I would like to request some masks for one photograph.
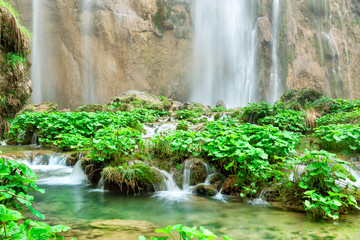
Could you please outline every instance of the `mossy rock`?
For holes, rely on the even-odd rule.
[[[195,193],[201,196],[215,196],[217,193],[217,191],[215,187],[211,185],[200,184],[195,187]]]
[[[293,89],[288,91],[281,96],[281,101],[284,105],[290,109],[296,110],[300,110],[305,109],[306,104],[311,104],[316,101],[324,97],[324,95],[320,93],[313,89],[305,88],[303,89]]]
[[[168,111],[172,108],[173,102],[172,100],[166,97],[162,96],[157,97],[151,94],[144,92],[134,90],[130,90],[117,97],[113,97],[108,104],[109,107],[120,111],[125,111],[137,108],[144,108],[162,111],[164,110]]]
[[[58,111],[58,107],[57,103],[48,101],[46,101],[40,104],[29,104],[24,107],[18,114],[19,115],[20,115],[26,112],[37,112],[42,113],[46,112],[49,113],[53,112]]]
[[[204,159],[200,158],[191,158],[185,161],[185,163],[184,168],[190,170],[190,185],[193,186],[197,185],[197,184],[205,182],[207,175],[207,171]]]
[[[114,111],[106,105],[91,104],[87,104],[82,106],[78,108],[77,108],[75,112],[109,112]]]
[[[154,169],[149,167],[141,161],[137,160],[125,165],[117,167],[113,167],[109,166],[103,169],[102,174],[104,177],[105,189],[112,191],[120,192],[124,194],[130,195],[142,194],[154,192],[162,183],[163,179],[160,172]]]

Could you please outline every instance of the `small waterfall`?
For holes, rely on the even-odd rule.
[[[252,200],[247,202],[249,204],[255,206],[262,207],[266,207],[270,206],[270,204],[264,200],[264,198],[265,190],[262,190],[258,198]]]
[[[96,99],[95,90],[96,86],[95,69],[95,60],[93,55],[94,47],[93,41],[95,28],[95,15],[96,1],[82,0],[82,5],[81,9],[82,15],[82,27],[81,31],[82,31],[83,60],[82,65],[83,63],[82,71],[83,81],[84,101],[89,104],[92,104],[96,103]]]
[[[182,189],[186,191],[188,191],[190,188],[190,182],[191,166],[191,160],[190,162],[189,160],[185,162],[183,174],[183,180]]]
[[[7,146],[6,141],[1,141],[0,144],[2,146],[6,146],[6,144]]]
[[[222,202],[226,202],[226,200],[230,197],[225,195],[224,195],[221,193],[223,189],[222,187],[213,198],[215,200]]]
[[[66,165],[68,155],[54,153],[54,154],[35,155],[33,158],[28,158],[24,159],[26,164],[38,175],[38,179],[37,183],[45,185],[80,185],[86,183],[87,177],[83,171],[81,167],[81,161],[78,161],[74,167],[68,166]]]
[[[216,101],[220,99],[225,101],[229,107],[245,106],[250,102],[254,102],[258,99],[256,74],[257,36],[256,11],[256,1],[251,1],[229,0],[225,1],[215,0],[198,0],[194,2],[194,49],[192,79],[191,100],[211,105],[215,105]]]
[[[177,185],[172,175],[166,171],[153,167],[155,169],[160,172],[163,177],[164,181],[164,185],[165,189],[155,192],[154,196],[162,200],[173,202],[177,202],[190,201],[189,196],[192,195],[195,186],[191,186],[190,182],[191,178],[191,169],[193,161],[188,159],[184,164],[183,177],[182,189]],[[207,174],[207,178],[203,184],[210,185],[211,177],[216,174],[214,170],[207,164],[204,161],[203,163],[206,169]],[[225,201],[225,197],[220,192],[215,196],[214,200]]]
[[[34,133],[32,137],[31,144],[33,145],[37,145],[38,143],[38,138],[37,133]]]
[[[84,172],[81,166],[82,162],[80,159],[75,165],[71,173],[70,178],[71,182],[73,182],[75,184],[81,184],[87,182],[87,176]]]
[[[273,0],[272,23],[272,46],[271,50],[272,56],[272,66],[269,84],[270,89],[268,102],[272,104],[279,100],[281,96],[282,92],[281,78],[280,74],[279,63],[279,59],[278,48],[279,40],[280,18],[281,14],[280,9],[280,0]]]

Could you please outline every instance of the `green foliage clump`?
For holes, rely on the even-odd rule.
[[[259,103],[255,103],[251,104],[247,107],[244,107],[243,109],[242,120],[245,122],[253,124],[257,124],[259,121],[261,119],[272,114],[272,106],[266,102],[261,102]]]
[[[227,109],[221,106],[214,108],[211,109],[211,112],[226,112],[227,110]]]
[[[218,238],[218,236],[217,236],[209,230],[201,226],[198,230],[197,227],[189,228],[191,227],[182,226],[181,224],[177,224],[175,225],[170,225],[164,228],[156,230],[155,232],[158,233],[164,233],[168,235],[173,239],[189,240],[193,239],[206,240],[213,240]],[[163,240],[168,239],[168,237],[164,237],[158,238],[153,237],[150,239],[155,240]],[[222,238],[225,240],[233,240],[232,238],[228,237],[227,238],[226,236]],[[147,240],[145,237],[141,236],[137,239],[142,240]],[[179,238],[175,238],[174,232],[178,232]]]
[[[268,116],[259,120],[259,123],[267,125],[270,124],[276,127],[279,127],[279,129],[284,130],[295,132],[304,133],[308,130],[305,123],[305,116],[304,118],[305,113],[303,112],[296,111],[292,110],[278,110],[274,116]]]
[[[79,139],[88,138],[93,138],[95,133],[99,130],[109,127],[112,127],[116,129],[129,127],[134,128],[140,131],[143,131],[141,123],[154,121],[158,115],[158,112],[153,110],[139,109],[135,109],[128,112],[120,112],[116,113],[110,112],[99,112],[95,113],[91,112],[71,112],[63,113],[57,112],[49,113],[27,112],[16,117],[12,123],[8,136],[9,141],[16,143],[27,144],[31,143],[31,138],[35,132],[38,132],[39,141],[43,143],[44,146],[49,147],[54,146],[54,142],[58,143],[55,147],[59,145],[61,149],[65,149],[59,140],[59,135],[66,134],[70,134]],[[71,141],[68,137],[67,140]]]
[[[152,18],[153,21],[158,30],[162,33],[166,30],[166,21],[168,20],[169,16],[170,9],[169,8],[164,0],[157,0],[157,11],[153,17]]]
[[[359,209],[357,205],[357,201],[353,194],[354,188],[350,183],[347,183],[347,179],[355,181],[354,177],[350,173],[344,166],[346,162],[336,159],[336,155],[327,153],[328,152],[321,150],[323,151],[306,151],[304,156],[297,156],[290,161],[290,169],[294,170],[294,166],[301,164],[306,164],[305,171],[300,176],[296,177],[298,172],[292,170],[293,179],[288,178],[280,185],[285,188],[281,195],[283,196],[298,196],[297,200],[301,202],[305,208],[305,210],[315,218],[328,218],[335,219],[339,218],[339,214],[346,213],[353,209]],[[344,183],[344,187],[340,187],[337,183],[342,182]]]
[[[341,112],[326,115],[318,119],[317,120],[316,122],[317,126],[322,126],[334,124],[359,124],[360,122],[360,109],[348,112],[339,111]]]
[[[34,197],[28,194],[32,191],[44,192],[44,190],[38,188],[35,182],[37,176],[33,173],[31,169],[24,164],[8,159],[0,158],[0,226],[0,239],[7,239],[23,240],[30,239],[64,239],[64,237],[57,234],[71,229],[69,227],[60,225],[54,226],[49,226],[48,224],[27,219],[22,224],[18,221],[24,218],[22,214],[24,211],[23,207],[26,206],[29,211],[37,217],[44,219],[44,216],[39,212],[34,209],[32,205]]]
[[[360,125],[340,124],[336,125],[321,126],[315,129],[314,135],[318,140],[320,147],[329,150],[340,151],[345,150],[354,151],[358,151],[360,148]]]
[[[134,194],[139,193],[143,190],[141,186],[145,184],[158,184],[162,180],[158,173],[156,172],[148,166],[141,162],[137,164],[131,165],[126,164],[114,167],[110,166],[104,168],[102,172],[105,182],[112,182],[117,184],[122,191],[123,186],[127,188],[127,194],[130,191],[134,192]]]
[[[185,109],[183,110],[176,111],[175,116],[177,119],[182,120],[194,118],[196,118],[200,116],[201,116],[202,112],[199,112],[192,110]]]
[[[141,143],[141,138],[142,134],[134,129],[128,128],[115,129],[111,128],[104,128],[106,129],[101,129],[95,133],[92,146],[90,151],[90,155],[94,161],[103,161],[107,160],[110,161],[114,160],[117,161],[121,159],[121,157],[129,154],[134,152],[135,149],[139,148],[139,144]]]
[[[20,64],[26,64],[26,58],[21,55],[18,53],[8,52],[10,53],[7,53],[6,57],[2,63],[2,69],[7,72],[11,72],[16,70],[16,66],[17,66]]]

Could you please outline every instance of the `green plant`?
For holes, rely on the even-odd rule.
[[[162,229],[159,229],[154,232],[168,234],[173,240],[178,239],[187,240],[195,239],[204,240],[213,240],[218,237],[213,233],[209,230],[201,226],[198,230],[197,227],[189,228],[191,227],[182,226],[181,224],[177,224],[172,226],[170,225]],[[155,240],[164,240],[169,238],[170,237],[165,237],[157,238],[153,237],[150,239]],[[227,238],[226,236],[222,238],[225,240],[232,240],[232,238],[228,237]],[[142,236],[141,236],[137,239],[142,240],[146,240],[146,238]],[[176,238],[176,237],[173,232],[177,232],[180,238]]]
[[[292,110],[278,110],[274,116],[268,116],[259,120],[260,125],[261,124],[266,124],[264,125],[270,124],[274,126],[278,127],[282,130],[285,130],[295,132],[304,133],[308,130],[305,124],[305,116],[304,118],[305,113],[303,112],[296,111]]]
[[[321,126],[314,130],[314,136],[319,140],[318,142],[322,148],[330,150],[338,151],[347,150],[352,151],[356,151],[360,149],[360,125],[340,124],[336,125]]]
[[[243,108],[242,120],[245,122],[255,124],[257,124],[259,120],[263,118],[272,114],[272,106],[266,102],[261,102],[259,103],[253,103],[248,106]]]
[[[0,158],[0,224],[2,227],[0,230],[0,235],[1,239],[14,239],[18,240],[23,239],[65,239],[61,236],[56,234],[62,232],[69,230],[70,228],[62,225],[52,226],[47,225],[47,224],[31,220],[25,220],[25,222],[19,224],[18,220],[24,219],[22,214],[24,205],[37,217],[44,219],[44,216],[33,208],[32,204],[33,200],[33,196],[29,195],[30,191],[36,190],[34,191],[44,192],[44,190],[39,189],[35,183],[36,176],[29,167],[22,163],[7,159]]]
[[[298,196],[298,200],[302,203],[306,211],[311,214],[314,218],[326,218],[337,219],[341,213],[346,213],[352,209],[359,209],[357,205],[357,201],[353,194],[353,186],[346,180],[356,181],[350,173],[344,166],[348,163],[336,158],[336,155],[323,151],[310,151],[305,150],[305,155],[292,158],[289,164],[292,173],[293,179],[287,180],[283,180],[282,187],[289,191],[291,195]],[[300,176],[296,177],[297,173],[294,167],[299,164],[306,164],[305,170]],[[346,186],[341,187],[336,183],[343,182]],[[303,201],[300,199],[306,199]]]

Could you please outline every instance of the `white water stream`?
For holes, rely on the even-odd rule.
[[[53,154],[47,155],[35,156],[32,161],[26,160],[25,159],[25,163],[38,175],[38,179],[37,183],[44,185],[79,185],[87,183],[87,177],[83,171],[81,167],[81,161],[78,161],[74,167],[68,166],[67,167],[66,162],[67,156],[62,154]]]
[[[192,87],[191,100],[211,105],[215,105],[216,101],[221,99],[225,101],[228,107],[246,106],[249,102],[254,102],[258,99],[256,77],[257,30],[256,17],[256,1],[234,0],[218,1],[220,0],[198,0],[194,2],[194,50],[192,78]]]
[[[154,197],[167,202],[180,202],[189,201],[195,187],[191,185],[190,180],[191,182],[191,167],[192,161],[188,159],[184,164],[183,177],[182,188],[179,187],[171,174],[164,170],[159,170],[164,180],[164,184],[165,188],[163,190],[155,192]],[[203,185],[210,185],[211,176],[215,173],[213,169],[211,169],[209,165],[204,163],[207,173],[207,177]],[[222,189],[212,198],[219,201],[226,201],[226,197],[221,193]]]
[[[281,96],[282,92],[282,88],[281,81],[279,65],[279,57],[278,50],[279,40],[280,18],[281,14],[280,9],[280,0],[273,0],[272,19],[272,46],[271,50],[272,58],[272,65],[270,79],[269,83],[270,89],[269,97],[268,101],[271,105],[272,104],[279,100]]]
[[[32,66],[31,74],[32,82],[32,86],[34,94],[32,94],[32,99],[33,103],[38,104],[43,101],[42,90],[42,83],[43,79],[42,74],[42,65],[43,67],[41,52],[41,48],[43,35],[42,30],[42,24],[43,22],[41,18],[43,14],[41,12],[41,0],[33,0],[32,4],[33,10],[33,35],[32,52],[31,56]]]
[[[95,92],[96,87],[95,70],[95,61],[93,53],[95,49],[94,48],[94,41],[93,43],[95,28],[95,10],[97,1],[93,0],[89,1],[90,0],[82,0],[81,10],[82,22],[81,21],[82,45],[83,49],[82,50],[83,55],[82,62],[83,91],[84,97],[84,101],[89,104],[93,104],[96,103],[96,96]]]

